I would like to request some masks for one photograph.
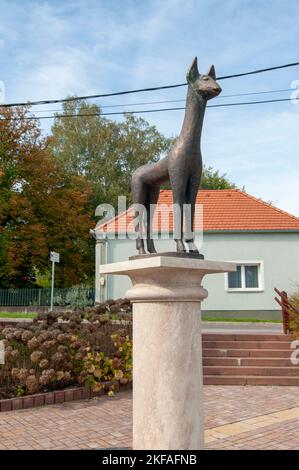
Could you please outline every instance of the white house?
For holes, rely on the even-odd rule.
[[[209,292],[209,296],[202,305],[202,310],[210,316],[274,318],[280,318],[279,307],[274,300],[274,287],[290,292],[294,290],[299,282],[299,218],[287,213],[240,190],[200,190],[196,202],[202,210],[197,210],[195,222],[195,239],[205,259],[214,260],[233,261],[238,264],[237,272],[223,275],[208,276],[202,283]],[[132,219],[134,215],[130,209],[95,229],[96,245],[96,302],[112,298],[124,297],[130,283],[129,279],[123,276],[101,277],[100,264],[110,263],[125,260],[136,253],[134,240],[128,238],[133,231]],[[172,192],[164,189],[160,194],[157,213],[155,217],[154,224],[159,239],[155,241],[157,251],[175,251],[175,244],[172,239],[163,239],[168,230],[172,231]],[[111,235],[116,230],[117,234],[114,239]]]

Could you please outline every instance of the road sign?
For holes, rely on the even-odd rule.
[[[60,254],[56,252],[52,251],[51,253],[50,251],[50,259],[52,262],[56,262],[59,263],[60,261]]]

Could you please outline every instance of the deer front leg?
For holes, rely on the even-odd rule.
[[[191,253],[199,253],[198,249],[194,241],[194,222],[195,210],[196,198],[199,186],[199,179],[201,178],[197,177],[191,177],[188,182],[187,189],[187,203],[188,205],[186,213],[186,235],[185,240],[188,245],[189,251]]]

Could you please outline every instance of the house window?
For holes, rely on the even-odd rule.
[[[237,271],[228,273],[226,277],[226,287],[227,291],[263,291],[263,275],[262,262],[237,262]]]

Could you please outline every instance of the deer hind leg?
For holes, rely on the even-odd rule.
[[[136,236],[136,248],[139,255],[147,254],[146,253],[144,245],[143,233],[142,226],[143,228],[144,213],[146,208],[146,204],[148,197],[148,190],[146,185],[140,172],[136,171],[133,175],[131,183],[133,203],[135,210],[134,219],[136,219],[135,228]]]
[[[159,195],[160,188],[159,186],[155,186],[150,188],[146,205],[146,218],[147,224],[146,222],[147,238],[147,248],[149,253],[157,253],[154,243],[153,238],[153,219],[155,210],[155,206],[157,203]]]
[[[194,241],[194,222],[195,208],[196,198],[199,186],[199,178],[192,178],[188,181],[187,190],[187,203],[189,206],[187,212],[186,229],[187,230],[186,234],[186,238],[185,240],[188,246],[190,253],[199,253],[198,249]]]

